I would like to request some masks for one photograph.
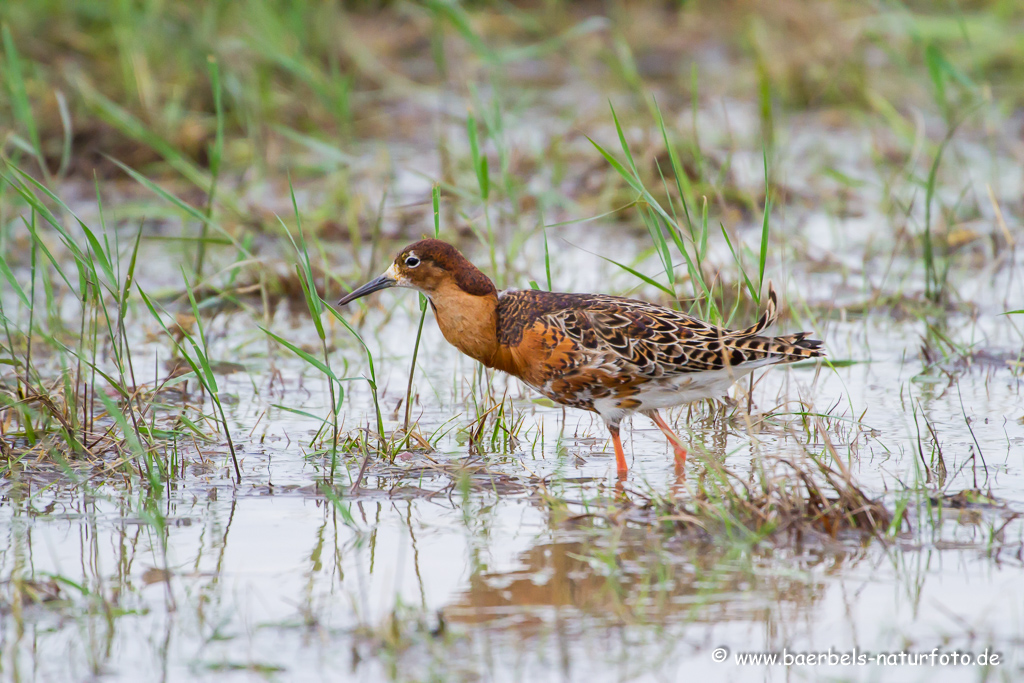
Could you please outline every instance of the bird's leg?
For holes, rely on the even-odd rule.
[[[647,414],[667,438],[672,446],[674,451],[677,468],[683,467],[687,456],[687,452],[683,445],[681,438],[673,432],[657,410],[650,410]]]
[[[616,459],[617,473],[620,480],[625,478],[628,472],[628,468],[620,437],[620,432],[618,424],[609,424],[608,428],[612,438]]]
[[[675,477],[671,489],[672,493],[678,497],[687,495],[686,478],[685,468],[681,465],[679,460],[674,460],[674,473]]]

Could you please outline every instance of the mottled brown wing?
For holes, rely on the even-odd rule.
[[[554,311],[542,317],[547,325],[558,328],[590,358],[588,365],[598,366],[649,379],[713,368],[715,353],[708,348],[711,343],[720,343],[715,328],[695,318],[644,302],[608,297],[593,297],[588,306],[572,310]]]
[[[762,337],[757,334],[775,322],[777,315],[777,295],[769,283],[767,310],[753,327],[736,331],[717,327],[681,312],[641,301],[607,296],[589,295],[574,307],[549,311],[540,318],[547,327],[557,328],[590,359],[586,366],[618,370],[647,380],[695,372],[733,367],[748,363],[786,362],[819,355],[820,342],[807,339],[807,333],[777,338]]]
[[[755,326],[739,331],[724,330],[689,315],[642,301],[601,295],[522,291],[501,293],[498,302],[498,339],[514,359],[508,370],[553,400],[576,407],[593,409],[593,401],[607,396],[628,397],[652,380],[747,363],[768,364],[821,355],[820,342],[806,339],[807,333],[776,338],[761,337],[757,334],[774,322],[777,305],[774,290],[769,287],[768,307]]]

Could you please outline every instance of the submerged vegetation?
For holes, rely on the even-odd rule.
[[[12,0],[0,6],[0,473],[0,672],[9,680],[303,678],[342,670],[361,680],[673,679],[677,671],[762,680],[770,669],[712,662],[710,649],[998,649],[1008,663],[976,672],[979,679],[1013,679],[1021,666],[1019,614],[1024,468],[1022,281],[1024,12],[1018,3],[689,2],[675,3],[237,2]],[[331,303],[383,269],[398,246],[428,234],[457,244],[501,287],[596,291],[646,298],[736,328],[753,322],[770,279],[783,294],[782,326],[824,339],[830,359],[755,375],[722,402],[694,404],[671,416],[695,457],[677,474],[661,441],[633,429],[630,479],[617,483],[603,428],[586,413],[565,411],[448,349],[423,299],[379,297],[339,311]],[[872,668],[836,674],[870,679]]]

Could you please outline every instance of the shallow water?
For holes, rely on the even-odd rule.
[[[693,445],[685,496],[708,456],[749,477],[758,463],[825,447],[794,415],[801,400],[832,417],[827,433],[864,491],[893,507],[922,476],[918,434],[926,440],[925,415],[941,443],[948,473],[943,490],[982,489],[999,503],[944,509],[941,520],[928,518],[910,496],[910,528],[892,541],[758,544],[722,537],[707,543],[633,525],[612,526],[582,514],[601,511],[613,495],[614,462],[602,426],[586,414],[538,405],[516,383],[490,377],[493,395],[507,395],[523,418],[513,450],[470,452],[458,432],[475,419],[473,384],[481,378],[471,363],[446,346],[431,321],[425,329],[414,413],[423,434],[454,425],[432,454],[404,453],[392,465],[374,464],[361,488],[335,506],[316,491],[328,468],[321,455],[306,456],[317,422],[274,407],[283,404],[317,415],[329,413],[325,384],[298,360],[247,342],[244,317],[227,315],[211,326],[214,354],[242,360],[247,370],[222,377],[222,392],[232,396],[230,420],[241,449],[243,484],[233,484],[225,448],[204,448],[206,463],[191,463],[157,502],[165,530],[145,512],[144,495],[112,480],[77,486],[28,470],[2,483],[0,576],[30,578],[56,599],[3,608],[3,645],[9,673],[18,680],[244,680],[263,677],[284,680],[680,680],[691,677],[751,680],[832,676],[856,680],[961,680],[982,675],[975,666],[740,666],[731,659],[736,653],[782,650],[797,652],[997,651],[1005,659],[989,673],[1005,680],[1021,675],[1022,525],[1010,518],[1024,506],[1024,446],[1019,379],[1000,361],[946,375],[935,369],[923,374],[917,355],[923,325],[879,315],[825,323],[830,357],[868,361],[846,367],[773,369],[757,378],[755,412],[776,409],[771,425],[748,432],[740,410],[732,421],[672,415]],[[372,310],[361,328],[375,356],[386,430],[399,427],[416,298],[391,291],[379,296],[389,315]],[[669,492],[675,480],[667,446],[653,426],[636,417],[625,441],[635,490]],[[960,341],[982,338],[996,351],[1012,348],[1015,331],[1002,318],[954,316],[948,330]],[[372,422],[372,404],[364,382],[348,384],[343,429]],[[316,338],[309,321],[280,314],[275,327],[292,340]],[[331,329],[341,357],[361,369],[360,352],[342,329]],[[336,479],[347,488],[363,462],[358,453],[339,462]],[[139,347],[145,367],[159,346]],[[729,650],[726,664],[712,659],[719,646]]]

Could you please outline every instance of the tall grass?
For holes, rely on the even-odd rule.
[[[203,328],[201,314],[189,279],[183,270],[182,274],[193,317],[199,330],[197,335],[181,328],[180,334],[188,344],[188,348],[179,342],[163,321],[163,316],[154,303],[145,293],[140,290],[140,295],[151,314],[174,344],[175,351],[185,360],[203,389],[209,396],[217,413],[229,450],[236,477],[237,483],[241,483],[242,477],[228,421],[225,413],[215,372],[213,370],[205,332]]]
[[[658,177],[668,205],[667,210],[648,186],[634,159],[618,116],[612,106],[612,118],[625,163],[593,139],[589,141],[636,194],[631,206],[637,211],[646,227],[666,280],[664,284],[624,264],[607,259],[617,266],[669,295],[675,300],[679,297],[678,282],[674,262],[676,255],[683,258],[691,285],[694,304],[691,309],[712,323],[726,324],[736,312],[736,306],[730,315],[723,314],[721,289],[724,285],[720,276],[706,273],[705,262],[709,248],[708,199],[701,196],[701,215],[699,224],[692,219],[689,206],[693,201],[693,187],[680,162],[679,155],[671,140],[659,107],[652,101],[658,130],[668,155],[670,184],[666,178],[666,170],[658,166]],[[755,305],[760,305],[768,254],[771,205],[767,153],[763,153],[765,182],[765,196],[756,273],[752,278],[742,251],[733,244],[724,225],[720,226],[723,239],[732,254],[737,274]]]
[[[207,246],[207,232],[212,216],[216,198],[217,186],[223,156],[224,142],[224,113],[222,103],[222,91],[219,66],[212,56],[209,60],[209,71],[213,92],[216,127],[214,140],[208,149],[210,176],[210,184],[207,194],[205,214],[207,220],[202,222],[196,253],[194,272],[197,280],[201,281]]]
[[[102,202],[97,195],[100,225],[98,231],[77,217],[69,207],[42,183],[16,166],[7,165],[0,178],[30,210],[22,222],[30,247],[27,272],[11,267],[22,259],[5,257],[2,272],[16,302],[14,310],[0,300],[0,319],[6,343],[0,355],[10,372],[0,373],[0,409],[8,425],[4,437],[5,451],[16,460],[33,453],[63,462],[113,456],[114,468],[134,463],[150,482],[174,476],[167,459],[177,453],[177,442],[189,436],[207,436],[186,408],[168,411],[156,393],[167,385],[157,378],[147,387],[137,373],[135,353],[139,341],[128,320],[133,300],[147,298],[135,284],[142,230],[136,232],[125,253],[116,233],[107,227]],[[74,298],[77,314],[70,325],[64,322],[68,306],[57,282]],[[57,213],[70,219],[73,231]]]
[[[4,24],[0,29],[3,45],[5,60],[4,68],[2,72],[6,80],[14,117],[28,139],[15,134],[11,138],[15,145],[35,159],[42,174],[49,180],[49,171],[43,154],[40,136],[26,89],[24,69],[22,60],[8,25]]]
[[[324,374],[327,379],[331,414],[330,424],[331,432],[330,446],[327,450],[330,457],[329,480],[333,484],[337,465],[339,441],[339,413],[345,397],[344,384],[348,378],[339,378],[332,369],[323,319],[324,308],[329,308],[319,295],[312,268],[308,247],[303,230],[301,217],[295,197],[294,188],[290,188],[293,210],[299,237],[297,243],[285,223],[281,220],[281,226],[291,243],[297,258],[295,269],[305,302],[316,330],[321,346],[322,360],[317,359],[307,352],[266,328],[262,328],[266,334],[291,350],[301,358]],[[379,436],[383,439],[383,429],[379,406],[377,410]],[[370,380],[371,387],[375,387],[375,382]],[[322,425],[328,425],[326,419]]]
[[[405,409],[403,425],[403,432],[409,433],[413,392],[413,384],[423,328],[426,317],[428,300],[423,294],[418,294],[420,315],[410,363],[409,376],[405,400]],[[435,239],[440,237],[440,188],[436,184],[432,189],[432,199],[434,234]]]

